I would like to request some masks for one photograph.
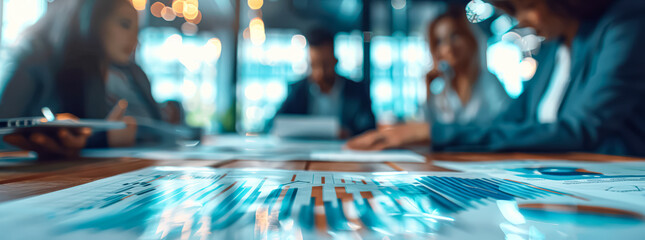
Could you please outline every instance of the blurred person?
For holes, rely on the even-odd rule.
[[[129,0],[58,0],[49,4],[48,10],[43,18],[26,31],[16,48],[15,60],[5,78],[0,99],[0,118],[31,117],[41,115],[41,107],[47,107],[56,113],[64,113],[68,116],[97,119],[104,118],[112,111],[109,120],[122,120],[128,123],[128,128],[101,133],[88,134],[88,129],[60,129],[57,133],[47,134],[36,132],[8,135],[3,138],[6,142],[28,150],[33,150],[44,156],[74,156],[84,147],[115,147],[132,146],[137,140],[141,132],[132,116],[141,116],[160,120],[162,117],[159,109],[151,94],[149,82],[144,72],[130,60],[138,42],[138,14]]]
[[[343,132],[339,135],[343,138],[356,135],[375,128],[375,119],[373,113],[369,89],[361,84],[340,76],[334,71],[338,62],[334,53],[334,35],[328,31],[317,27],[307,35],[309,49],[311,73],[308,77],[291,85],[287,98],[276,115],[284,114],[322,116],[329,116],[337,118],[341,124]]]
[[[487,70],[485,53],[486,48],[485,37],[470,25],[466,18],[465,7],[460,5],[451,5],[446,12],[440,15],[428,25],[428,38],[434,64],[433,69],[426,75],[426,83],[429,88],[428,95],[428,106],[431,119],[443,123],[460,123],[464,124],[477,121],[483,123],[492,121],[507,105],[510,98],[497,78]],[[431,87],[435,80],[443,83],[444,87],[438,91]]]
[[[428,31],[429,45],[434,64],[433,68],[426,76],[426,84],[428,88],[428,103],[427,107],[429,122],[420,122],[408,123],[403,126],[397,126],[396,129],[411,129],[410,134],[419,134],[418,129],[429,129],[431,122],[468,124],[473,122],[488,123],[495,119],[511,100],[497,78],[487,70],[485,54],[486,44],[481,42],[486,40],[483,36],[477,36],[476,29],[472,28],[466,18],[465,7],[458,5],[450,5],[446,12],[438,16],[429,24]],[[441,83],[439,90],[434,89],[433,85]],[[380,130],[387,132],[388,127]]]
[[[503,151],[558,152],[580,151],[618,155],[645,156],[645,98],[645,70],[644,66],[645,43],[645,2],[625,0],[488,0],[493,4],[516,18],[521,27],[533,27],[538,34],[547,38],[537,58],[540,65],[536,74],[526,87],[526,91],[510,105],[508,110],[491,124],[433,124],[432,128],[412,130],[408,128],[392,129],[386,132],[371,133],[355,139],[347,145],[357,149],[379,149],[400,147],[419,140],[431,140],[434,151]]]

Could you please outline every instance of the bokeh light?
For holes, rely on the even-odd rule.
[[[213,101],[216,99],[215,96],[216,93],[214,88],[216,88],[209,82],[203,82],[200,87],[200,93],[203,100],[208,101]]]
[[[197,0],[185,0],[184,7],[182,14],[183,14],[184,18],[189,19],[195,19],[199,13],[198,2]]]
[[[538,64],[536,60],[534,58],[530,57],[525,57],[520,63],[520,73],[523,80],[525,81],[529,80],[533,78],[537,70]]]
[[[177,0],[173,2],[172,6],[173,10],[177,13],[183,14],[184,9],[185,5],[185,4],[184,0]]]
[[[392,86],[390,82],[386,81],[377,81],[373,88],[373,92],[377,98],[377,99],[381,101],[388,102],[392,100]]]
[[[197,24],[201,23],[202,19],[202,15],[201,11],[198,11],[198,13],[196,17],[194,18],[185,17],[187,22],[194,23],[192,24]]]
[[[190,72],[197,72],[202,65],[204,57],[201,46],[196,45],[191,43],[187,43],[182,46],[179,57],[179,62]]]
[[[221,55],[222,47],[222,43],[220,39],[218,38],[212,38],[205,44],[204,49],[204,51],[206,55],[214,60],[218,60]]]
[[[199,10],[195,11],[185,11],[183,14],[184,18],[187,20],[193,20],[197,19],[200,14]]]
[[[181,29],[182,33],[186,35],[191,36],[195,35],[198,31],[198,26],[195,24],[190,22],[186,22],[182,24]]]
[[[196,93],[198,89],[194,82],[193,81],[185,80],[182,85],[181,87],[181,91],[184,96],[188,98],[196,94]]]
[[[292,46],[296,47],[297,48],[305,48],[307,44],[307,40],[306,40],[305,36],[299,34],[292,36],[291,42]]]
[[[163,19],[167,21],[174,21],[176,18],[176,16],[173,10],[169,7],[166,7],[162,9],[161,14]]]
[[[261,100],[264,94],[264,89],[262,85],[258,83],[250,83],[245,89],[245,96],[248,100],[255,101]]]
[[[262,0],[248,0],[248,5],[251,9],[256,10],[260,9],[263,5],[264,1]]]
[[[376,66],[383,69],[387,69],[392,66],[393,58],[393,54],[392,49],[390,44],[388,44],[387,40],[382,37],[375,37],[373,40],[373,45],[372,52],[375,57],[373,60]]]
[[[132,3],[135,9],[139,11],[145,10],[147,4],[147,0],[132,0]]]
[[[466,8],[466,12],[468,20],[473,23],[479,23],[484,21],[490,18],[494,13],[494,8],[491,4],[484,2],[481,0],[472,0],[467,4]]]
[[[407,1],[405,0],[391,0],[391,4],[393,8],[399,10],[405,8],[407,4]]]
[[[490,72],[496,75],[506,90],[510,97],[517,98],[523,91],[523,81],[520,63],[522,60],[522,51],[517,45],[507,41],[501,41],[490,46],[487,50],[487,56],[488,68]]]
[[[286,95],[286,87],[283,82],[274,81],[269,83],[268,83],[266,87],[266,94],[268,99],[272,101],[279,101],[283,99]]]
[[[263,20],[259,18],[255,18],[250,21],[249,27],[250,35],[251,42],[255,45],[261,45],[265,42],[266,38],[266,36],[264,24]]]
[[[163,17],[162,16],[162,10],[166,7],[163,3],[159,2],[155,2],[155,3],[151,5],[150,10],[151,14],[156,17],[159,18]]]

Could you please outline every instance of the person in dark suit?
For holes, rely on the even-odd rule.
[[[425,133],[414,135],[412,129],[398,129],[385,133],[373,133],[355,139],[348,144],[352,148],[366,149],[399,147],[420,139],[431,140],[434,151],[492,151],[567,152],[574,151],[636,156],[645,156],[645,96],[645,44],[645,14],[645,2],[628,0],[529,0],[489,0],[495,5],[517,18],[521,26],[531,27],[549,40],[541,51],[538,72],[522,95],[510,105],[508,110],[491,124],[449,124],[433,123],[431,129],[424,129]]]
[[[287,98],[277,113],[278,114],[324,116],[337,117],[344,131],[339,136],[344,137],[353,136],[375,128],[375,119],[373,114],[370,96],[368,87],[340,76],[335,71],[335,67],[338,61],[334,54],[334,35],[324,29],[316,29],[307,34],[310,56],[311,72],[310,76],[291,85]]]

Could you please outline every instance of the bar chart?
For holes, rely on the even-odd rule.
[[[18,223],[25,221],[42,224],[52,234],[67,237],[66,233],[85,234],[81,238],[119,231],[130,237],[145,239],[307,239],[314,238],[361,239],[428,238],[455,223],[453,215],[489,206],[495,206],[498,201],[534,200],[554,197],[567,198],[573,201],[585,199],[573,194],[540,187],[527,183],[479,175],[459,173],[346,173],[243,169],[219,170],[203,168],[157,167],[140,170],[57,192],[1,205],[0,209],[7,217],[0,221],[0,230],[8,233],[24,231]],[[35,210],[30,214],[12,215],[11,209],[28,206]]]

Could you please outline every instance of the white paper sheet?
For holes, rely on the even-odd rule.
[[[342,150],[340,151],[313,151],[310,156],[309,160],[328,161],[341,161],[364,162],[425,162],[425,157],[408,150],[395,150],[373,151],[364,151]]]
[[[591,197],[557,192],[541,187],[476,174],[427,172],[421,173],[354,173],[287,171],[275,170],[154,167],[119,175],[65,190],[21,200],[0,204],[0,231],[4,239],[222,239],[505,239],[641,239],[645,231],[642,218],[643,208],[604,200],[580,200]],[[535,214],[530,203],[577,205],[618,208],[635,215],[624,219],[614,216],[577,216],[573,219]]]
[[[278,115],[274,120],[273,125],[272,134],[279,137],[313,138],[316,139],[337,139],[341,129],[340,124],[336,117],[312,116],[288,115]]]
[[[236,135],[225,135],[221,136],[213,136],[205,140],[203,146],[163,149],[122,149],[88,150],[83,152],[84,157],[128,157],[167,160],[199,159],[206,160],[251,160],[274,161],[295,161],[299,160],[308,161],[362,162],[415,162],[420,163],[425,162],[425,157],[409,150],[361,151],[353,151],[344,148],[345,141],[327,140],[300,140],[280,138],[270,136],[248,137]]]

